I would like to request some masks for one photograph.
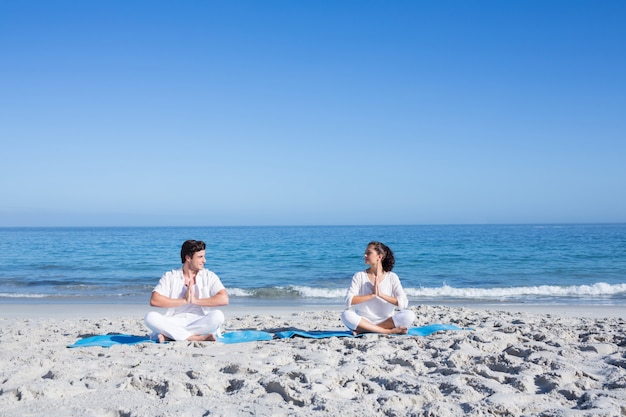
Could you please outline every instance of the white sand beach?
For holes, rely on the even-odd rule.
[[[545,307],[493,309],[435,306],[412,307],[418,316],[417,326],[436,323],[453,324],[473,330],[439,332],[425,337],[368,335],[358,338],[303,339],[298,338],[226,345],[218,342],[185,342],[76,348],[65,347],[82,337],[113,332],[140,335],[148,334],[142,320],[148,307],[123,305],[32,305],[0,304],[0,416],[239,416],[244,415],[275,416],[301,415],[314,416],[625,416],[626,408],[626,307]],[[225,332],[248,329],[276,331],[294,328],[309,330],[344,330],[337,309],[256,307],[226,307]]]

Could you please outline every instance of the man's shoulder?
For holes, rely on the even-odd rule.
[[[179,269],[173,269],[169,271],[167,271],[164,275],[164,277],[177,277],[182,276],[183,272],[182,273],[182,268],[177,268]]]
[[[205,268],[198,272],[198,275],[204,278],[213,278],[213,277],[217,278],[217,276],[214,272],[210,270]]]

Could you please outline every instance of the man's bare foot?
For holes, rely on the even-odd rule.
[[[174,340],[162,334],[158,334],[157,339],[158,339],[158,343],[163,343],[167,341],[172,341]]]
[[[189,341],[216,341],[215,335],[211,334],[207,334],[209,335],[193,335],[186,339]]]

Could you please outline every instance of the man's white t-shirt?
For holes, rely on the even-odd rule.
[[[183,298],[187,292],[187,288],[184,284],[184,279],[182,267],[165,273],[161,278],[153,291],[170,298]],[[217,275],[208,269],[203,269],[196,274],[196,284],[194,287],[195,292],[194,295],[197,298],[210,298],[225,288]],[[203,315],[212,310],[212,307],[204,307],[190,304],[186,304],[182,306],[168,309],[165,316],[171,316],[179,314],[190,314]]]

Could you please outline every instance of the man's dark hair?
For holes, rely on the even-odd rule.
[[[181,262],[185,264],[186,256],[190,256],[192,258],[195,253],[206,249],[206,244],[202,241],[188,240],[183,243],[181,250]]]

